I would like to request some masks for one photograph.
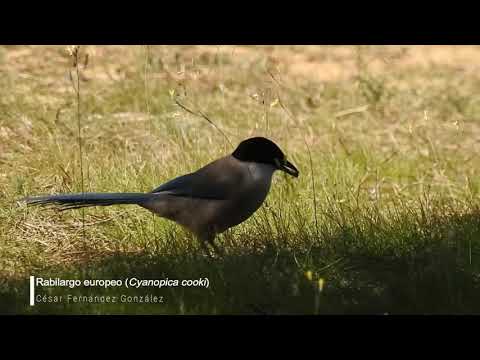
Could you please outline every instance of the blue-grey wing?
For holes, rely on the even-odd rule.
[[[154,193],[165,192],[177,196],[222,200],[231,197],[238,189],[245,177],[244,170],[237,165],[236,162],[229,161],[227,157],[213,162],[193,173],[181,176],[167,182],[152,191]]]
[[[161,185],[152,191],[152,193],[167,192],[177,195],[188,191],[192,187],[194,174],[188,174],[186,175],[180,176],[169,181]]]
[[[156,193],[165,192],[171,195],[178,196],[220,200],[227,198],[227,190],[221,186],[216,186],[214,182],[210,182],[206,179],[196,173],[192,173],[178,177],[167,182],[152,191],[152,193]]]

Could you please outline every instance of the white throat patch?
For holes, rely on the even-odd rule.
[[[263,183],[270,182],[273,174],[276,169],[273,165],[267,164],[257,163],[253,162],[249,162],[248,165],[249,170],[252,176],[254,181],[257,182],[257,181]]]

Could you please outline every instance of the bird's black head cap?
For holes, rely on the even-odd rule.
[[[245,140],[241,142],[235,150],[232,155],[239,160],[244,161],[250,161],[254,162],[265,163],[275,165],[275,159],[282,160],[286,157],[281,150],[275,143],[268,139],[263,137],[254,137]]]
[[[240,143],[233,153],[232,156],[241,161],[246,161],[269,164],[274,166],[275,168],[295,177],[299,177],[299,171],[292,163],[287,160],[284,154],[276,144],[270,140],[262,137],[255,137],[244,140]]]

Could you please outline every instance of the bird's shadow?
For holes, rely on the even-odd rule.
[[[57,265],[33,271],[22,278],[0,279],[0,314],[262,314],[441,313],[480,313],[478,271],[480,228],[480,213],[474,212],[465,216],[444,216],[436,226],[431,225],[418,232],[407,233],[403,246],[392,244],[390,248],[365,248],[373,239],[346,227],[325,236],[321,241],[308,248],[304,243],[281,238],[261,240],[257,235],[227,238],[221,243],[226,250],[225,255],[212,258],[205,256],[200,247],[188,246],[148,249],[131,253],[120,251],[103,255],[96,254],[93,260],[80,261],[69,265]],[[34,292],[42,298],[33,306],[29,306],[29,275],[41,278],[80,280],[119,280],[122,286],[110,287],[36,287]],[[124,285],[131,278],[142,280],[179,280],[178,284],[171,283],[161,287],[153,285],[137,287]],[[82,302],[48,302],[48,297],[69,296],[88,298]],[[119,297],[116,303],[89,302],[90,297]],[[197,286],[180,285],[182,280],[197,280]],[[319,281],[325,279],[326,285],[322,291]],[[150,300],[155,296],[163,301],[155,303]],[[415,229],[403,224],[402,228]],[[385,247],[389,242],[381,242]]]
[[[129,253],[118,252],[106,255],[100,258],[67,266],[57,265],[38,270],[20,279],[4,279],[0,287],[0,313],[5,314],[173,314],[268,314],[283,312],[303,312],[306,306],[292,291],[292,264],[281,266],[292,256],[273,254],[271,248],[260,251],[232,251],[219,256],[209,257],[199,250],[186,254],[153,254],[148,251]],[[30,276],[46,279],[80,280],[80,287],[57,286],[51,287],[39,285],[35,287],[35,306],[29,306]],[[68,296],[117,296],[117,303],[65,302]],[[84,286],[84,280],[120,280],[123,285],[106,288],[101,286],[93,287]],[[143,296],[143,300],[156,296],[163,299],[161,303],[131,302],[122,302],[121,295],[125,298]],[[170,280],[169,284],[159,287],[158,282],[135,288],[136,281],[131,278],[142,280]],[[60,302],[48,302],[45,296],[54,299],[63,296]],[[286,304],[296,298],[296,304]],[[191,285],[187,280],[198,280]],[[36,300],[40,295],[41,301]]]

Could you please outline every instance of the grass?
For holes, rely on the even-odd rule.
[[[480,129],[478,124],[480,79],[475,67],[480,54],[479,47],[301,46],[230,47],[196,46],[94,46],[81,48],[80,59],[88,51],[90,60],[86,69],[80,61],[82,153],[79,149],[76,94],[68,76],[72,62],[63,47],[47,46],[0,46],[0,249],[0,313],[83,314],[151,313],[168,314],[330,314],[479,313],[480,277],[479,143]],[[82,181],[85,191],[149,191],[170,178],[193,170],[232,150],[232,145],[252,135],[268,136],[278,142],[302,173],[297,180],[277,173],[267,203],[249,220],[218,238],[226,253],[223,258],[206,259],[194,238],[171,222],[155,217],[141,208],[126,206],[85,209],[63,212],[20,206],[15,201],[25,195],[81,191]],[[149,295],[163,296],[162,304],[116,304],[62,303],[28,305],[28,276],[74,279],[194,279],[208,277],[209,288],[182,287],[131,289],[41,288],[36,292],[52,295]],[[200,116],[185,111],[175,100],[187,107]],[[214,129],[205,116],[221,130]]]

